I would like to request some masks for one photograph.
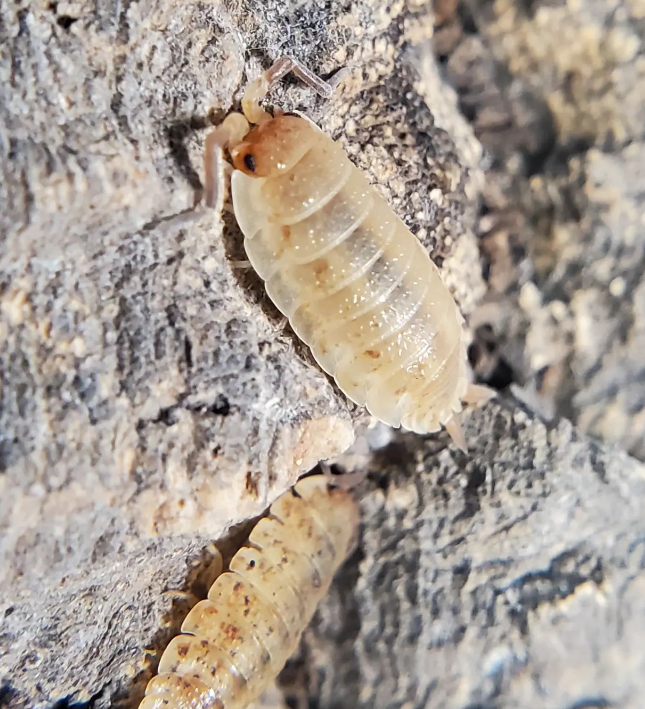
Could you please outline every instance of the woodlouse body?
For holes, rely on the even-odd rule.
[[[235,215],[245,236],[245,249],[253,266],[265,283],[268,294],[302,340],[309,345],[317,361],[349,398],[389,425],[423,433],[437,430],[459,412],[468,387],[465,344],[462,335],[462,317],[436,266],[416,238],[348,158],[340,146],[304,118],[287,114],[265,119],[245,136],[233,151],[232,195]]]
[[[262,519],[251,532],[247,545],[241,548],[233,558],[227,571],[214,582],[206,599],[193,607],[182,626],[182,634],[172,640],[161,658],[157,676],[151,680],[139,709],[241,709],[262,693],[277,675],[296,648],[301,634],[328,588],[335,572],[354,544],[358,523],[357,505],[348,491],[329,487],[328,478],[319,475],[305,478],[273,504],[268,517]]]

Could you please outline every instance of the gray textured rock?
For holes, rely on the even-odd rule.
[[[427,43],[432,29],[426,6],[411,1],[389,9],[377,2],[314,4],[272,2],[176,3],[164,1],[4,3],[0,6],[0,234],[0,358],[2,373],[0,420],[0,525],[2,537],[0,593],[0,700],[12,706],[45,707],[64,699],[107,707],[121,698],[133,703],[147,675],[145,649],[163,646],[178,615],[163,590],[186,587],[189,562],[208,541],[256,514],[318,460],[341,452],[352,442],[359,417],[287,330],[253,273],[237,271],[232,261],[242,256],[239,231],[228,218],[223,228],[210,213],[189,219],[199,181],[204,127],[232,108],[247,80],[287,49],[323,76],[347,64],[355,73],[324,114],[309,90],[287,82],[272,96],[276,104],[312,110],[376,182],[436,255],[467,314],[484,290],[472,226],[481,178],[478,143],[456,109],[456,97],[439,79]]]
[[[593,2],[573,3],[544,1],[527,4],[463,2],[459,14],[449,15],[436,40],[449,80],[457,87],[462,107],[484,147],[488,166],[484,192],[485,213],[480,220],[481,245],[487,259],[489,295],[471,323],[482,335],[476,355],[482,374],[498,382],[519,381],[549,416],[566,416],[595,437],[620,444],[638,458],[645,459],[645,373],[643,313],[645,309],[645,242],[642,222],[644,73],[645,37],[642,31],[642,2]]]
[[[312,706],[301,699],[312,698],[317,707],[492,709],[498,707],[579,708],[609,706],[639,709],[645,689],[645,647],[642,642],[645,616],[645,466],[626,455],[586,440],[567,422],[549,426],[511,401],[492,403],[471,417],[466,428],[471,447],[467,456],[435,441],[398,433],[392,444],[367,458],[370,479],[360,488],[364,523],[361,546],[346,565],[304,641],[300,655],[282,677],[293,706]],[[365,455],[346,455],[337,462],[351,470],[366,463]]]

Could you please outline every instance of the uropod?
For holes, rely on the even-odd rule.
[[[249,84],[242,102],[243,113],[232,113],[207,137],[205,155],[207,205],[222,206],[223,150],[228,149],[234,170],[230,181],[234,214],[245,238],[243,243],[250,262],[264,281],[269,298],[288,319],[295,333],[309,346],[315,359],[348,397],[384,423],[423,434],[437,431],[443,425],[461,448],[465,447],[458,417],[463,404],[488,400],[492,394],[487,388],[470,384],[462,316],[438,269],[420,243],[338,145],[308,119],[276,110],[272,116],[258,105],[271,86],[291,70],[326,96],[333,89],[292,59],[283,58],[257,80]]]
[[[246,544],[234,556],[227,571],[214,580],[207,599],[196,604],[183,622],[182,633],[172,640],[161,657],[157,675],[149,683],[139,709],[243,709],[269,686],[296,648],[301,635],[327,591],[336,571],[356,542],[359,517],[358,507],[349,491],[331,486],[327,476],[315,475],[301,480],[271,506],[269,514],[254,527]]]

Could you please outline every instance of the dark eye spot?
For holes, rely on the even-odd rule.
[[[244,163],[246,167],[250,172],[254,172],[256,168],[256,162],[254,157],[252,153],[247,153],[244,158]]]

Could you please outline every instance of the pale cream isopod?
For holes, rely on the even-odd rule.
[[[296,648],[301,635],[327,591],[336,571],[356,542],[359,518],[358,506],[348,490],[330,486],[328,476],[316,475],[301,480],[271,506],[268,516],[259,521],[252,531],[247,542],[231,560],[228,571],[219,576],[210,589],[207,599],[194,606],[184,621],[181,634],[172,640],[161,657],[157,675],[149,683],[139,709],[243,709],[269,686]]]
[[[427,434],[445,426],[460,447],[465,447],[458,416],[463,403],[490,399],[490,390],[470,384],[461,314],[440,273],[421,244],[348,158],[341,147],[303,116],[275,112],[274,117],[261,109],[258,102],[271,85],[291,69],[324,94],[332,89],[297,63],[285,57],[248,88],[243,101],[244,115],[233,113],[206,139],[206,202],[215,205],[223,198],[216,172],[225,146],[229,149],[234,169],[230,185],[235,216],[245,237],[244,246],[250,262],[265,283],[268,295],[312,352],[319,365],[334,378],[342,392],[382,422]]]

